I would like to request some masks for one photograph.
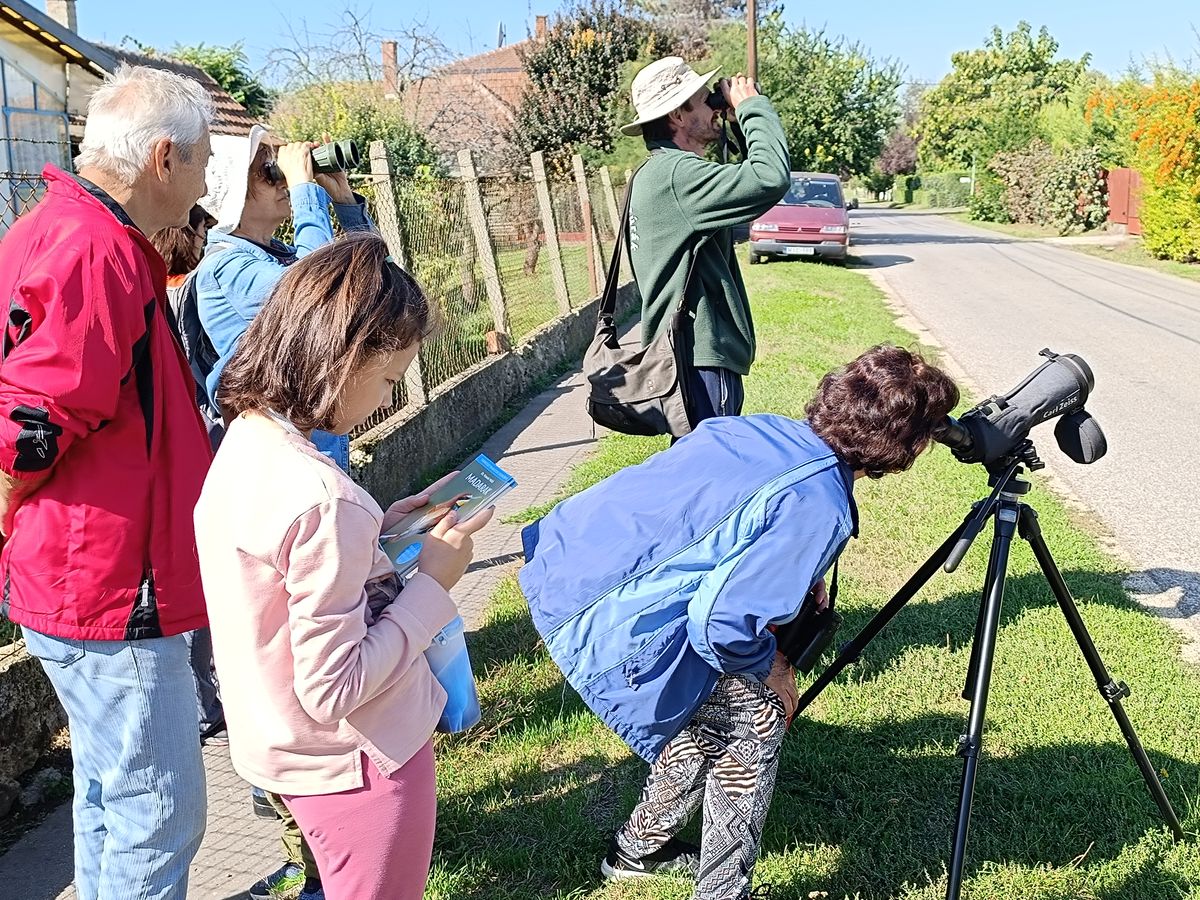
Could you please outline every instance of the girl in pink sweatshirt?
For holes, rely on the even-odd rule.
[[[451,513],[425,539],[418,573],[402,588],[378,539],[400,516],[426,503],[429,492],[394,503],[388,512],[309,442],[313,429],[346,434],[391,399],[431,322],[430,307],[415,281],[391,260],[382,238],[356,233],[314,252],[289,268],[245,335],[222,377],[219,403],[230,425],[195,510],[196,537],[235,769],[246,780],[283,796],[314,851],[328,900],[418,900],[423,893],[431,857],[436,804],[432,735],[446,698],[422,655],[434,636],[458,614],[449,592],[471,560],[473,534],[491,518],[485,512],[460,525]]]

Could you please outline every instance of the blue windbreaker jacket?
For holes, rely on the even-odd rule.
[[[672,448],[565,501],[523,533],[527,561],[519,577],[536,625],[553,659],[590,708],[641,756],[652,761],[670,739],[679,733],[713,689],[720,673],[767,676],[775,653],[775,640],[767,627],[794,619],[809,588],[828,570],[858,527],[851,472],[805,422],[774,415],[710,418]]]

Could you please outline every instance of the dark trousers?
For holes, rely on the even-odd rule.
[[[744,390],[742,376],[726,368],[698,367],[690,370],[688,384],[690,391],[690,411],[693,427],[708,418],[731,415],[735,416],[741,414],[744,401]]]

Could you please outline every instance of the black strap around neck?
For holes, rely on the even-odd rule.
[[[656,149],[634,171],[626,185],[619,231],[614,242],[615,246],[609,265],[604,288],[600,300],[598,317],[601,321],[606,317],[610,318],[615,314],[620,278],[620,267],[625,246],[630,240],[630,213],[634,178],[654,155],[663,151]],[[712,233],[703,235],[695,245],[685,282],[674,313],[669,320],[675,322],[686,306],[688,289],[693,278],[701,247],[712,237]]]

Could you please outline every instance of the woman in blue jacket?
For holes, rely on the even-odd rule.
[[[217,136],[213,141],[213,157],[207,172],[210,193],[200,204],[217,216],[218,224],[208,233],[207,248],[196,274],[197,307],[202,324],[219,358],[207,378],[207,390],[214,409],[219,409],[219,379],[237,344],[289,264],[333,240],[335,230],[328,210],[331,204],[343,231],[374,229],[362,197],[352,192],[345,172],[314,174],[311,152],[316,143],[296,142],[277,147],[268,140],[268,129],[255,124],[248,138]],[[349,438],[314,432],[314,444],[342,468],[349,469]],[[273,235],[290,217],[293,221],[295,246],[288,245]]]
[[[690,872],[697,880],[694,900],[743,900],[748,896],[765,816],[771,800],[783,737],[798,700],[793,668],[777,649],[771,627],[795,619],[810,588],[817,604],[827,604],[823,578],[858,527],[852,482],[864,475],[875,478],[907,469],[930,443],[932,431],[958,402],[958,389],[944,373],[904,349],[880,345],[823,378],[802,422],[776,415],[712,418],[667,450],[564,502],[524,532],[527,563],[519,575],[537,628],[553,658],[590,708],[652,766],[639,802],[615,837],[600,869],[607,878],[630,878],[665,872]],[[675,836],[703,806],[702,848],[681,843]]]

